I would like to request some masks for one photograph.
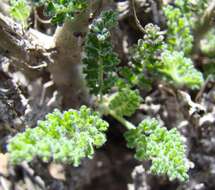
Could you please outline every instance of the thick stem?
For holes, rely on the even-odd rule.
[[[123,125],[129,130],[135,129],[136,128],[133,124],[122,117],[119,116],[114,112],[110,110],[109,111],[109,115],[110,115],[118,121]]]
[[[114,111],[109,108],[109,104],[111,99],[111,97],[110,97],[106,99],[104,97],[104,101],[100,104],[99,105],[99,109],[98,109],[100,114],[102,115],[106,115],[106,116],[110,115],[111,116],[119,122],[129,130],[134,129],[137,127],[134,125],[133,124],[122,117],[117,115]]]
[[[73,20],[67,20],[62,27],[58,28],[54,36],[55,40],[55,46],[58,52],[53,56],[54,64],[49,66],[49,70],[51,73],[54,81],[58,89],[63,96],[63,108],[74,107],[78,107],[82,104],[88,104],[88,97],[85,84],[84,85],[84,80],[81,71],[81,60],[82,46],[86,33],[88,29],[89,21],[88,22],[89,16],[89,11],[85,11],[79,15]]]
[[[54,81],[58,89],[63,96],[63,107],[65,108],[74,107],[72,108],[78,107],[83,104],[89,105],[89,97],[85,83],[82,73],[81,62],[82,51],[83,45],[90,21],[90,12],[96,12],[96,16],[100,10],[100,6],[104,7],[101,0],[90,0],[88,8],[83,12],[75,16],[74,20],[69,20],[69,19],[65,22],[63,26],[58,28],[54,36],[55,42],[55,46],[58,52],[53,56],[54,64],[49,66],[49,70],[51,73]],[[94,10],[98,8],[98,12]]]

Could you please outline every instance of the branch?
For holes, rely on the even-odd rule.
[[[196,28],[194,32],[194,40],[193,53],[199,51],[200,42],[201,40],[208,31],[214,26],[215,10],[215,0],[212,0],[207,9],[205,11]]]
[[[19,69],[24,70],[30,77],[32,73],[36,73],[35,69],[37,70],[41,68],[38,64],[42,63],[42,64],[44,68],[44,63],[48,64],[51,62],[48,57],[48,53],[47,50],[51,47],[46,45],[48,44],[52,44],[52,38],[47,36],[46,35],[32,29],[24,33],[24,32],[21,26],[13,21],[9,18],[5,16],[0,13],[0,54],[11,59],[17,60],[16,61],[17,65],[16,65]]]

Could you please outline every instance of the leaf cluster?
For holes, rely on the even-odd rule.
[[[144,119],[139,125],[136,129],[133,129],[125,133],[125,137],[127,141],[128,148],[134,148],[136,151],[135,157],[139,160],[143,161],[144,160],[151,160],[152,164],[150,170],[153,173],[160,175],[165,175],[165,174],[169,176],[170,180],[179,179],[180,181],[184,181],[188,179],[188,174],[187,174],[189,167],[189,163],[186,157],[186,150],[183,142],[182,137],[178,131],[174,128],[168,131],[165,127],[161,126],[157,120],[153,119]]]
[[[74,166],[78,166],[83,158],[87,157],[92,158],[94,151],[94,146],[99,147],[105,143],[106,139],[104,132],[108,129],[108,123],[101,119],[97,112],[93,112],[85,106],[82,106],[79,111],[71,109],[62,113],[58,110],[56,110],[52,113],[48,114],[44,121],[39,121],[37,127],[33,128],[34,129],[28,128],[25,132],[18,134],[12,138],[8,146],[9,153],[11,162],[15,164],[21,163],[23,161],[30,161],[36,157],[38,157],[45,161],[54,160],[52,161],[73,164]]]
[[[159,67],[159,63],[160,55],[165,48],[164,37],[163,33],[158,26],[151,24],[147,24],[144,29],[145,31],[145,35],[144,33],[143,39],[139,39],[137,45],[136,45],[132,48],[130,53],[132,56],[131,68],[126,67],[124,68],[123,69],[121,73],[124,77],[128,79],[130,83],[135,85],[136,84],[145,85],[145,84],[153,82],[154,81],[149,80],[150,74],[148,73],[153,73],[154,75],[158,74],[155,72],[157,67]]]
[[[150,24],[150,27],[146,26],[145,29],[146,33],[143,40],[139,40],[137,45],[133,49],[134,54],[132,56],[132,64],[133,70],[136,76],[140,77],[145,77],[144,80],[163,80],[177,88],[186,87],[193,89],[199,88],[203,83],[203,78],[202,73],[196,70],[191,59],[185,57],[184,51],[175,51],[168,47],[173,45],[168,43],[170,41],[165,42],[164,39],[163,34],[158,27]],[[157,33],[157,35],[149,35],[152,33]],[[147,39],[151,37],[151,40]]]
[[[134,69],[135,73],[141,73],[143,67],[148,70],[153,72],[154,70],[154,65],[157,64],[159,57],[164,48],[165,48],[164,39],[163,33],[161,32],[159,27],[152,24],[147,24],[144,29],[145,29],[145,34],[143,38],[143,39],[138,40],[138,44],[134,46],[134,47],[131,53],[132,53],[133,59],[135,65]]]

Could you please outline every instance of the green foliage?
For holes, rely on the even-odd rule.
[[[26,161],[31,161],[34,157],[38,157],[45,161],[51,160],[51,159],[57,162],[69,163],[75,166],[79,165],[82,159],[86,157],[91,158],[94,153],[94,146],[99,147],[105,143],[106,139],[104,132],[108,129],[108,123],[102,120],[96,112],[92,112],[91,110],[84,106],[82,106],[79,111],[71,109],[62,113],[56,109],[53,113],[47,115],[45,121],[39,121],[37,127],[32,129],[28,128],[25,132],[18,134],[13,138],[11,140],[8,146],[8,150],[10,155],[11,162],[15,164],[20,163],[25,160]]]
[[[88,4],[88,1],[86,0],[32,0],[35,4],[44,6],[45,8],[45,12],[50,18],[51,16],[51,22],[55,24],[62,24],[65,20],[66,19],[73,19],[76,15],[77,14],[83,11],[87,8]]]
[[[132,62],[129,69],[129,67],[124,67],[121,72],[122,76],[127,79],[130,84],[135,85],[141,85],[146,86],[146,84],[150,85],[153,81],[150,78],[149,72],[152,73],[156,74],[155,70],[159,63],[160,55],[163,50],[165,47],[163,32],[162,31],[161,32],[159,27],[152,24],[149,24],[145,26],[145,34],[143,38],[143,39],[138,40],[138,44],[134,46],[131,50],[130,54],[132,55]]]
[[[173,180],[177,178],[182,181],[186,180],[188,177],[187,173],[189,168],[187,159],[185,154],[186,150],[179,132],[175,129],[168,130],[164,127],[159,125],[158,121],[154,119],[147,119],[141,122],[137,128],[131,123],[123,118],[132,116],[138,108],[142,100],[137,90],[132,90],[135,86],[150,85],[156,80],[164,80],[169,83],[178,88],[184,87],[195,88],[199,88],[203,82],[203,77],[194,67],[191,59],[183,57],[190,51],[192,44],[192,39],[189,19],[190,11],[188,1],[176,0],[174,6],[168,6],[164,8],[168,27],[166,42],[164,36],[165,33],[161,31],[159,27],[152,24],[145,25],[145,33],[143,39],[139,40],[137,45],[131,50],[132,56],[132,62],[128,67],[124,67],[120,73],[122,78],[118,77],[118,68],[119,60],[117,54],[113,52],[113,47],[111,41],[111,29],[117,25],[117,14],[112,11],[108,11],[102,12],[101,16],[93,22],[89,29],[85,42],[82,62],[84,75],[91,94],[100,95],[100,99],[98,107],[100,112],[105,115],[110,115],[120,122],[129,130],[125,135],[128,142],[128,147],[136,149],[136,157],[140,160],[152,160],[151,172],[159,175],[166,174]],[[37,127],[30,129],[13,137],[9,143],[8,147],[11,163],[18,164],[24,161],[30,161],[37,157],[45,161],[52,161],[72,164],[77,167],[85,157],[92,158],[95,148],[102,146],[106,140],[104,132],[108,129],[108,123],[101,119],[99,114],[92,111],[83,105],[79,111],[71,109],[62,113],[58,109],[46,116],[45,120],[39,121]],[[44,6],[47,14],[51,19],[53,23],[61,24],[67,19],[72,19],[87,8],[88,4],[88,0],[32,0],[33,4]],[[13,1],[12,15],[21,21],[26,20],[30,13],[29,8],[25,0]],[[118,91],[113,95],[108,95],[112,87],[117,87]],[[107,101],[103,101],[103,94],[106,94]]]
[[[158,63],[159,57],[159,56],[165,47],[164,40],[163,32],[161,32],[159,27],[155,25],[151,24],[149,24],[145,26],[145,34],[143,38],[139,40],[137,45],[136,45],[132,51],[132,56],[134,63],[133,65],[135,73],[140,74],[138,73],[142,73],[142,70],[143,68],[149,71],[151,71],[153,72],[155,67],[153,66],[156,65]]]
[[[185,58],[183,53],[174,51],[173,52],[167,51],[166,51],[162,53],[161,60],[161,67],[157,69],[159,70],[157,71],[161,72],[168,82],[169,82],[175,85],[173,86],[179,87],[179,88],[184,86],[188,87],[192,89],[196,89],[200,88],[203,83],[203,77],[201,72],[197,71],[194,67],[191,59],[189,58]]]
[[[174,50],[178,51],[182,51],[186,54],[189,53],[192,47],[193,39],[193,37],[191,33],[191,24],[192,26],[191,20],[192,16],[190,8],[191,7],[188,0],[178,0],[175,2],[175,6],[170,5],[166,6],[163,8],[165,16],[166,16],[168,29],[167,32],[167,37],[168,49],[172,51]]]
[[[27,25],[27,20],[30,15],[30,13],[31,9],[26,0],[11,0],[10,3],[11,3],[10,14],[10,15],[18,21],[20,21],[23,25],[25,28]]]
[[[94,94],[100,94],[107,93],[109,89],[113,86],[116,80],[116,66],[118,65],[119,61],[118,57],[113,51],[110,35],[110,29],[114,27],[117,23],[117,16],[115,12],[111,11],[107,11],[102,13],[101,17],[94,21],[90,28],[89,32],[86,39],[84,51],[85,55],[82,61],[84,65],[84,72],[87,83],[91,93]]]
[[[172,50],[183,51],[186,55],[190,53],[190,51],[192,48],[193,39],[192,35],[192,31],[196,29],[196,27],[198,27],[201,22],[201,17],[203,16],[204,12],[208,6],[210,1],[208,0],[196,0],[192,1],[188,0],[174,0],[174,4],[166,6],[163,7],[164,15],[165,15],[167,20],[168,32],[167,41],[169,45],[170,50]]]
[[[175,128],[168,131],[165,127],[161,126],[157,120],[153,119],[144,119],[139,125],[136,129],[133,129],[125,133],[125,137],[128,143],[128,148],[135,148],[136,152],[135,157],[139,160],[152,160],[152,165],[150,169],[151,172],[160,175],[167,174],[170,178],[170,180],[179,179],[180,181],[184,181],[188,179],[188,175],[187,173],[189,168],[188,161],[186,158],[186,149],[183,142],[182,138],[178,131]]]
[[[109,105],[109,109],[113,111],[116,115],[120,117],[127,116],[132,116],[132,115],[138,108],[140,104],[141,100],[141,98],[138,92],[136,91],[131,90],[131,89],[126,88],[121,90],[115,94],[113,96],[110,101]]]
[[[186,87],[193,89],[199,88],[203,83],[203,77],[201,73],[195,69],[191,59],[185,57],[183,51],[179,52],[172,50],[168,50],[169,44],[164,42],[163,34],[158,27],[153,25],[150,25],[145,28],[146,33],[143,40],[139,40],[137,45],[133,49],[132,65],[134,72],[137,77],[144,77],[145,80],[151,81],[155,80],[165,79],[166,82],[171,84],[177,88]]]

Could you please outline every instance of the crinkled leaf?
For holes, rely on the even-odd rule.
[[[203,78],[202,73],[197,70],[194,66],[191,59],[190,58],[186,58],[182,52],[175,52],[166,51],[162,54],[161,59],[162,66],[159,70],[168,80],[168,81],[173,83],[175,86],[180,87],[184,86],[188,87],[192,89],[200,88],[203,83]]]
[[[178,51],[182,51],[186,54],[189,53],[192,47],[193,39],[193,37],[191,33],[191,26],[192,20],[190,7],[189,1],[185,0],[179,0],[175,2],[175,6],[170,5],[166,6],[165,5],[163,9],[165,15],[167,19],[167,24],[168,28],[167,33],[167,37],[168,49],[172,51],[174,50]]]
[[[82,106],[79,111],[71,109],[62,113],[58,110],[55,110],[54,112],[47,115],[45,120],[39,121],[37,127],[32,129],[28,128],[25,132],[18,134],[9,141],[8,150],[10,157],[11,162],[15,164],[21,163],[23,161],[30,161],[36,157],[38,157],[45,161],[52,160],[59,162],[73,164],[74,166],[78,166],[83,158],[91,158],[94,153],[94,147],[100,147],[105,143],[106,139],[104,132],[108,129],[108,123],[101,119],[96,112],[92,112],[88,107]]]
[[[135,148],[136,151],[135,156],[138,160],[151,160],[152,164],[150,170],[153,173],[160,175],[169,175],[170,180],[179,179],[180,181],[184,181],[188,179],[189,162],[186,157],[186,149],[181,136],[179,132],[174,128],[168,131],[165,127],[161,126],[157,120],[153,119],[144,119],[139,125],[136,129],[132,129],[125,133],[125,137],[127,141],[129,148]]]
[[[92,25],[86,39],[84,51],[85,55],[82,61],[84,65],[84,72],[87,83],[91,93],[94,94],[105,93],[109,91],[112,87],[117,79],[116,76],[116,66],[118,65],[119,61],[117,54],[113,52],[113,49],[110,37],[110,29],[116,25],[117,21],[116,17],[116,13],[112,11],[106,11],[101,14],[101,17],[96,20]]]

